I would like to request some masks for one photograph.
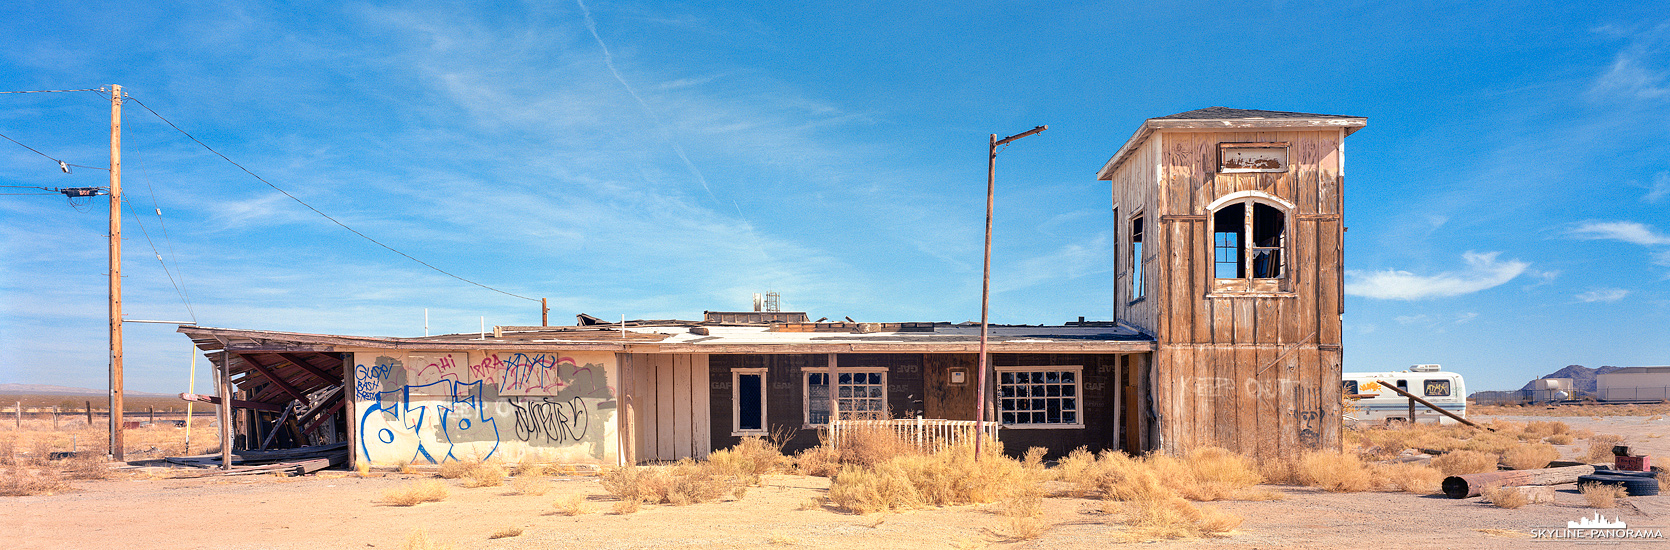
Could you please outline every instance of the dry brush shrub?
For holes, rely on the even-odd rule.
[[[792,459],[796,473],[808,476],[831,477],[840,471],[840,454],[834,449],[825,444],[800,451]]]
[[[1434,494],[1440,489],[1444,474],[1435,468],[1426,465],[1411,463],[1398,463],[1396,464],[1380,464],[1370,465],[1371,476],[1383,490],[1394,490],[1418,494]]]
[[[487,538],[492,539],[509,538],[519,536],[523,533],[523,529],[515,526],[509,526],[496,531]]]
[[[1538,439],[1561,434],[1567,434],[1570,430],[1569,425],[1559,421],[1531,421],[1525,426],[1524,433],[1528,439]]]
[[[407,538],[401,546],[401,550],[450,550],[454,547],[448,543],[444,543],[430,538],[426,530],[418,529],[409,534]]]
[[[438,502],[446,499],[449,495],[449,491],[443,482],[433,480],[417,481],[403,489],[385,491],[383,495],[383,502],[395,506],[411,506],[428,502]]]
[[[1321,488],[1330,492],[1357,492],[1366,491],[1374,487],[1375,483],[1366,465],[1358,455],[1332,451],[1308,452],[1301,457],[1297,467],[1297,477],[1302,484]]]
[[[71,486],[53,470],[45,468],[37,468],[19,464],[14,464],[0,469],[0,496],[22,496],[55,494],[69,490]]]
[[[733,447],[712,452],[707,458],[707,462],[715,474],[739,479],[746,485],[761,485],[763,475],[787,471],[790,466],[790,459],[782,454],[780,445],[764,438],[748,437]]]
[[[567,516],[575,516],[587,514],[591,512],[590,506],[584,494],[576,493],[554,502],[553,505],[559,514]],[[632,502],[640,502],[636,500]]]
[[[1511,469],[1518,470],[1537,469],[1545,467],[1551,462],[1559,458],[1559,452],[1552,444],[1539,442],[1518,446],[1507,450],[1501,457],[1502,462]]]
[[[1028,486],[1041,484],[1044,474],[1041,469],[1030,469],[1018,461],[1003,455],[1000,446],[995,444],[984,450],[979,463],[975,462],[972,447],[964,445],[948,447],[932,454],[907,454],[884,461],[871,468],[854,465],[846,466],[832,479],[828,497],[833,504],[857,513],[910,509],[921,507],[994,502]]]
[[[1431,465],[1447,476],[1453,476],[1476,473],[1481,473],[1497,471],[1499,459],[1496,455],[1482,452],[1466,450],[1456,450],[1434,458]]]
[[[922,455],[922,451],[911,442],[896,434],[892,429],[884,427],[862,427],[841,431],[838,454],[840,463],[871,467],[878,465],[895,457],[907,455]]]
[[[1220,536],[1237,527],[1243,522],[1243,518],[1211,507],[1198,507],[1179,497],[1164,498],[1126,502],[1127,523],[1130,527],[1125,536],[1133,541],[1160,539],[1172,539],[1195,538],[1207,536]]]
[[[1595,434],[1588,438],[1589,446],[1583,460],[1591,462],[1611,462],[1614,456],[1612,448],[1623,443],[1623,438],[1617,435],[1609,434]]]
[[[1252,487],[1265,481],[1258,464],[1249,458],[1220,448],[1206,447],[1192,450],[1180,457],[1162,454],[1134,458],[1117,451],[1106,451],[1098,456],[1092,455],[1080,447],[1059,461],[1055,470],[1057,479],[1071,484],[1073,493],[1079,496],[1097,494],[1117,500],[1143,499],[1152,494],[1171,494],[1197,501],[1230,500],[1269,500],[1280,496],[1268,491],[1252,491]]]
[[[1574,440],[1572,434],[1562,433],[1551,435],[1545,438],[1545,441],[1551,444],[1558,445],[1570,445]]]
[[[1579,485],[1580,492],[1589,506],[1593,508],[1615,508],[1617,499],[1627,496],[1627,491],[1624,486],[1596,483],[1584,483]]]
[[[1497,507],[1511,509],[1517,509],[1527,504],[1529,500],[1525,493],[1510,487],[1503,487],[1498,484],[1492,484],[1485,487],[1480,490],[1484,500]]]

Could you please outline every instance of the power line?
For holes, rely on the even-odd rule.
[[[108,168],[81,165],[69,163],[46,154],[32,147],[0,133],[0,137],[12,142],[29,150],[60,165],[61,169],[68,173],[67,167],[77,167],[109,171]]]
[[[0,91],[0,94],[17,94],[40,93],[76,92],[82,92],[86,91],[95,92],[101,92],[105,90],[102,87],[97,89],[84,89],[62,90],[37,90],[15,91]]]
[[[440,273],[466,283],[509,296],[536,302],[540,300],[491,287],[449,272],[394,248],[348,226],[263,178],[188,133],[137,99],[128,94],[127,99],[131,100],[186,137],[222,159],[301,205],[341,227],[370,242]]]
[[[135,163],[143,176],[152,202],[153,210],[158,219],[158,223],[167,246],[170,250],[169,260],[173,262],[177,271],[181,268],[158,205],[153,185],[149,176],[147,165]],[[183,270],[175,287],[194,323],[196,322],[195,313],[188,294],[185,290]],[[164,269],[167,274],[167,267],[153,243],[150,243],[159,262],[163,264]],[[135,216],[136,221],[144,232],[148,242],[150,242],[149,234]],[[174,278],[170,273],[170,281],[174,284]]]
[[[192,319],[194,325],[197,321],[193,307],[179,283],[175,281],[174,276],[163,259],[140,218],[135,212],[130,211],[129,213],[140,228],[148,243],[152,249],[155,257],[161,266],[180,297]],[[133,203],[124,199],[123,202],[131,205]]]

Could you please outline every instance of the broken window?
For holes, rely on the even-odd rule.
[[[1131,220],[1130,268],[1131,272],[1131,287],[1130,291],[1131,301],[1135,301],[1144,297],[1144,277],[1142,257],[1144,230],[1144,218],[1139,214]]]
[[[836,398],[841,420],[854,420],[885,419],[889,417],[886,400],[886,371],[880,370],[859,372],[842,369],[837,373]],[[806,425],[826,425],[830,419],[828,372],[809,372],[805,374]]]
[[[999,367],[998,392],[1000,419],[1004,427],[1081,427],[1080,404],[1080,377],[1082,366],[1048,366],[1044,367]]]
[[[1218,279],[1277,279],[1285,277],[1285,213],[1278,208],[1249,198],[1221,206],[1213,215],[1214,277]]]
[[[762,368],[732,369],[733,436],[760,436],[767,435],[766,424],[766,369]]]
[[[1428,397],[1447,397],[1451,393],[1449,380],[1424,380],[1424,394]]]

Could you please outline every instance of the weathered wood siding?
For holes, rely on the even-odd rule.
[[[1119,237],[1115,261],[1115,274],[1114,313],[1116,318],[1152,332],[1156,326],[1159,310],[1155,296],[1163,268],[1162,263],[1156,260],[1159,249],[1155,231],[1158,227],[1158,178],[1160,158],[1159,139],[1150,139],[1142,145],[1113,174],[1113,204],[1116,209],[1116,233]],[[1141,212],[1145,222],[1144,260],[1146,293],[1142,301],[1134,301],[1131,279],[1131,218]]]
[[[633,455],[636,461],[668,461],[683,458],[704,458],[710,451],[710,394],[706,386],[709,358],[704,354],[631,354],[629,393],[632,398],[634,425],[631,430],[636,446]]]
[[[1113,193],[1121,210],[1142,207],[1148,220],[1144,250],[1157,259],[1146,275],[1155,284],[1146,299],[1120,317],[1155,332],[1159,345],[1154,364],[1154,398],[1160,429],[1160,446],[1173,453],[1208,444],[1265,456],[1289,456],[1307,449],[1339,447],[1342,229],[1341,130],[1248,132],[1167,130],[1154,133],[1140,151],[1115,171]],[[1223,196],[1242,191],[1260,191],[1296,205],[1287,215],[1287,287],[1282,293],[1211,293],[1213,246],[1208,205]],[[1232,142],[1289,142],[1289,171],[1279,173],[1216,173],[1218,144]],[[1160,165],[1157,183],[1142,186],[1144,168],[1156,162]],[[1128,227],[1121,227],[1121,261],[1128,253]],[[1143,156],[1157,149],[1157,159],[1151,162]]]

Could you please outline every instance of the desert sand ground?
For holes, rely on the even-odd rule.
[[[76,490],[49,496],[0,497],[0,532],[8,548],[222,548],[229,549],[400,548],[416,530],[452,548],[703,548],[726,547],[821,548],[1098,548],[1127,543],[1119,517],[1104,513],[1099,500],[1053,497],[1045,500],[1047,530],[1034,540],[1009,540],[1004,536],[1006,519],[987,506],[950,507],[893,514],[858,515],[822,506],[807,506],[825,493],[827,478],[770,475],[766,487],[753,489],[741,498],[688,506],[645,505],[637,514],[610,514],[613,501],[592,477],[552,477],[550,491],[541,496],[517,495],[507,486],[468,489],[451,482],[449,499],[406,508],[380,504],[381,494],[431,476],[389,473],[364,478],[349,472],[326,472],[304,477],[161,479],[133,478],[74,482]],[[1562,487],[1555,502],[1502,510],[1479,501],[1398,493],[1330,493],[1308,488],[1271,486],[1288,497],[1281,501],[1205,503],[1243,516],[1246,522],[1223,538],[1138,543],[1148,548],[1559,548],[1586,543],[1532,540],[1532,529],[1565,527],[1566,522],[1596,514],[1570,486]],[[1647,417],[1561,417],[1573,427],[1623,435],[1631,445],[1657,456],[1670,456],[1670,420]],[[1598,511],[1609,518],[1622,517],[1632,529],[1670,529],[1670,497],[1628,497],[1618,508]],[[560,516],[552,504],[576,493],[588,495],[591,514]],[[510,527],[523,529],[520,536],[489,540],[491,534]],[[1616,543],[1625,547],[1670,547],[1669,541]],[[1499,417],[1519,421],[1550,418]]]

